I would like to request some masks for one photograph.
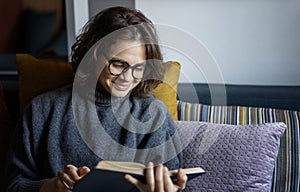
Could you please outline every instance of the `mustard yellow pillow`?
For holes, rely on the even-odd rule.
[[[57,60],[45,59],[38,59],[28,54],[16,54],[16,58],[15,61],[17,68],[19,76],[19,93],[20,111],[22,112],[25,106],[29,103],[31,99],[39,94],[62,86],[72,82],[73,78],[72,73],[72,67],[70,63],[62,61]],[[155,96],[163,102],[164,102],[172,116],[174,120],[178,120],[177,105],[176,101],[177,87],[177,83],[179,78],[180,68],[180,64],[176,62],[167,62],[167,68],[164,79],[164,83],[160,84],[155,91]]]
[[[177,99],[177,88],[180,72],[180,65],[178,62],[170,61],[168,63],[167,61],[166,71],[164,77],[163,83],[159,84],[157,88],[155,90],[155,96],[163,102],[164,102],[168,109],[173,119],[174,120],[178,120]]]
[[[31,99],[39,94],[62,86],[72,82],[72,67],[70,63],[56,60],[46,59],[38,59],[28,54],[16,54],[15,63],[16,64],[19,76],[19,92],[20,112],[23,112],[24,108],[31,100]]]

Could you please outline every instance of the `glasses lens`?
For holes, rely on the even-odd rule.
[[[145,64],[138,64],[133,67],[132,68],[133,71],[132,72],[133,77],[137,79],[142,79],[144,74],[145,68]]]
[[[144,63],[137,64],[133,66],[131,66],[126,62],[119,60],[110,60],[109,62],[109,66],[108,68],[110,73],[113,75],[117,76],[128,71],[130,68],[132,71],[132,75],[134,78],[139,80],[143,78],[145,70],[145,68],[146,64]]]
[[[111,60],[110,62],[109,69],[110,73],[112,73],[114,75],[120,75],[124,70],[124,69],[128,67],[128,64],[126,64],[118,60]]]

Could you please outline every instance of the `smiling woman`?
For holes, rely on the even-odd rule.
[[[99,80],[101,85],[105,90],[110,92],[113,96],[120,97],[124,97],[139,84],[142,79],[143,75],[143,66],[141,66],[141,62],[144,65],[146,58],[146,51],[144,45],[138,45],[134,42],[128,41],[118,41],[118,45],[123,51],[114,56],[113,55],[113,59],[109,60],[100,75]],[[112,50],[114,47],[112,45]]]
[[[45,93],[34,98],[25,111],[17,126],[12,145],[8,167],[7,175],[9,187],[7,191],[38,191],[42,192],[55,191],[70,191],[78,181],[85,177],[96,164],[102,160],[129,161],[147,164],[146,175],[146,182],[144,183],[129,175],[126,176],[126,182],[130,182],[140,191],[175,191],[185,188],[187,177],[180,169],[177,175],[177,181],[172,181],[168,173],[168,169],[179,169],[182,161],[181,146],[172,117],[163,103],[153,96],[154,90],[162,80],[165,66],[162,60],[162,55],[158,46],[156,33],[152,22],[139,11],[123,7],[114,7],[103,10],[88,22],[72,48],[72,61],[74,76],[74,83],[59,89]]]

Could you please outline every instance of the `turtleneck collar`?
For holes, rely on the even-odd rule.
[[[116,97],[114,96],[104,88],[102,86],[98,81],[97,86],[97,87],[95,91],[95,104],[100,105],[102,104],[107,105],[111,105],[112,102],[120,102],[125,100],[128,99],[130,94],[129,94],[124,97]]]
[[[95,104],[103,104],[110,105],[111,103],[112,98],[113,100],[112,96],[113,97],[109,92],[102,90],[100,90],[96,89],[95,92],[94,96],[95,98]],[[92,96],[91,94],[90,96]]]
[[[93,102],[97,105],[110,105],[113,103],[118,103],[123,101],[129,98],[130,96],[130,94],[128,94],[124,97],[116,97],[111,95],[111,93],[101,86],[99,82],[98,82],[95,89],[89,89],[91,88],[87,86],[83,84],[83,85],[82,89],[78,89],[76,93],[76,95],[81,95],[82,99],[86,99]]]

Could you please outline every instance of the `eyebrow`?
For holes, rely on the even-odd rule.
[[[128,63],[128,62],[120,58],[116,57],[112,57],[108,60],[116,60]]]
[[[127,63],[128,65],[132,66],[141,64],[145,64],[148,62],[146,60],[142,62],[133,64],[134,65],[130,65],[127,61],[120,58],[113,56],[115,57],[112,57],[108,60],[116,60]]]

